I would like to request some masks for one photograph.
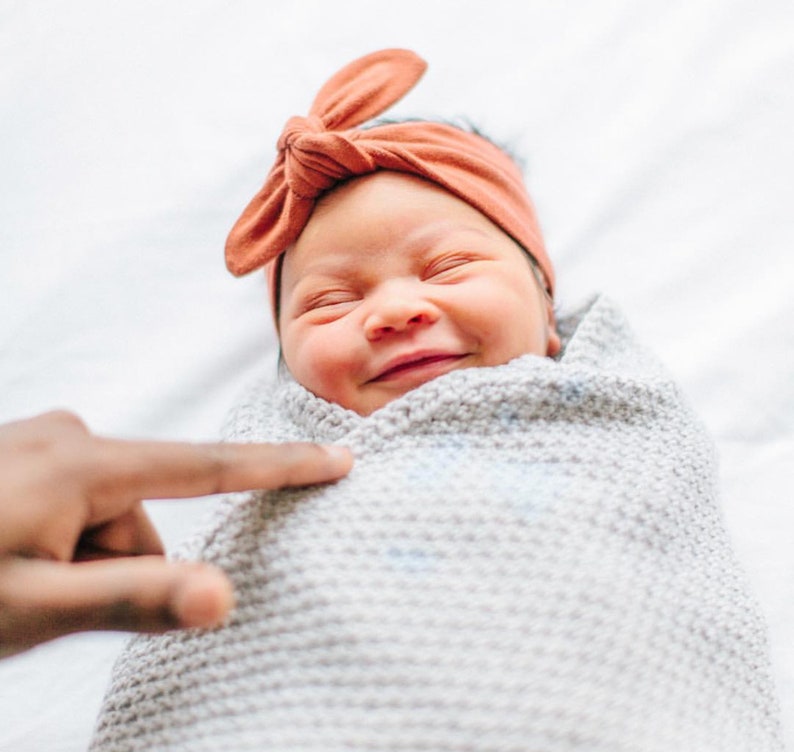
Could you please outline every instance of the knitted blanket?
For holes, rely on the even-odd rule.
[[[459,370],[429,382],[365,418],[319,399],[288,379],[252,390],[231,415],[229,438],[236,440],[316,440],[347,445],[357,454],[352,474],[334,484],[228,496],[208,529],[185,552],[221,565],[234,580],[239,604],[227,628],[135,638],[117,664],[92,746],[93,752],[131,750],[426,751],[757,752],[781,749],[764,626],[728,539],[715,499],[715,467],[712,445],[668,375],[637,343],[614,305],[599,297],[560,321],[566,349],[558,360],[528,355],[500,367]]]

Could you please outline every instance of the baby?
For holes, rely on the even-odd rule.
[[[284,128],[274,169],[229,236],[226,262],[235,274],[266,266],[283,359],[280,380],[257,384],[234,410],[226,433],[234,440],[309,440],[345,444],[357,454],[352,474],[333,485],[227,497],[213,523],[182,552],[223,566],[235,582],[239,604],[229,624],[219,631],[136,638],[120,660],[98,724],[93,750],[610,750],[777,750],[781,748],[763,624],[727,538],[717,506],[712,445],[665,371],[637,342],[614,305],[599,296],[554,319],[554,272],[517,167],[501,150],[477,135],[442,124],[411,122],[357,128],[405,94],[424,71],[424,62],[408,51],[388,50],[361,58],[339,72],[320,91],[308,118],[293,118]]]

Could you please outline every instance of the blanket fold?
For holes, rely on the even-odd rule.
[[[310,440],[350,445],[357,457],[350,476],[330,485],[228,496],[222,501],[212,523],[182,553],[214,562],[231,574],[239,604],[227,628],[135,638],[117,664],[91,750],[263,750],[306,751],[377,750],[598,752],[780,750],[778,714],[769,668],[765,628],[732,549],[716,501],[716,478],[713,445],[667,373],[637,342],[613,303],[598,297],[560,320],[565,349],[557,360],[528,355],[500,367],[459,370],[427,383],[365,418],[318,398],[287,378],[255,386],[234,409],[226,431],[231,440]]]

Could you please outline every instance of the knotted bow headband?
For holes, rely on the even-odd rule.
[[[278,141],[278,157],[259,193],[252,199],[232,229],[226,243],[226,265],[233,274],[240,276],[268,264],[285,251],[298,237],[308,221],[317,199],[339,182],[383,169],[409,173],[436,183],[483,213],[532,255],[544,273],[552,291],[555,277],[543,241],[533,206],[526,191],[519,167],[500,149],[482,137],[447,124],[410,121],[357,129],[362,123],[384,112],[414,87],[428,65],[411,50],[387,49],[361,57],[336,73],[319,91],[307,117],[290,117]]]

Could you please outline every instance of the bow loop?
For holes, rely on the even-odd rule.
[[[310,112],[320,117],[328,130],[341,130],[353,128],[381,114],[398,101],[415,86],[427,68],[426,62],[413,51],[402,49],[387,49],[368,54],[348,64],[328,80],[315,97]]]

